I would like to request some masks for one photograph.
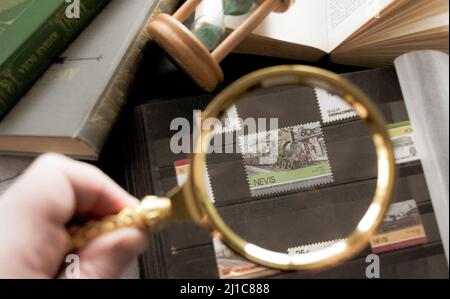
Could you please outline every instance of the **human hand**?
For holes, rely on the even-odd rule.
[[[65,225],[74,217],[97,218],[119,212],[124,208],[137,206],[138,201],[122,189],[110,178],[93,166],[54,154],[46,154],[37,159],[24,173],[4,194],[0,199],[0,278],[45,278],[64,277],[64,272],[60,272],[70,245],[70,239]],[[147,240],[143,232],[133,228],[126,228],[98,237],[88,244],[84,249],[77,253],[80,261],[80,278],[113,278],[119,276],[133,259],[145,249]]]

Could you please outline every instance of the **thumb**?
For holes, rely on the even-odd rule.
[[[125,228],[98,237],[94,239],[83,249],[79,252],[80,270],[80,277],[88,279],[99,279],[116,278],[124,272],[133,259],[143,252],[147,245],[147,239],[145,233],[135,228]]]

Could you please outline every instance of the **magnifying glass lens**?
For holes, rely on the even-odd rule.
[[[322,249],[346,238],[357,226],[372,201],[377,183],[377,157],[374,144],[366,126],[349,104],[337,95],[319,87],[287,84],[274,80],[264,82],[240,96],[237,102],[220,115],[219,119],[205,119],[202,128],[213,127],[213,132],[207,141],[205,185],[210,200],[223,221],[233,232],[244,240],[262,248],[291,256],[308,254]],[[243,269],[253,269],[224,245],[219,235],[214,241],[219,267],[223,273],[237,273]]]

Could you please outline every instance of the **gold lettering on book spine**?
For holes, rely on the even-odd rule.
[[[34,68],[48,52],[49,50],[53,48],[60,38],[68,38],[73,32],[79,24],[80,20],[72,20],[65,17],[65,5],[62,5],[60,9],[55,13],[46,25],[45,29],[55,28],[47,37],[36,50],[33,51],[24,61],[17,65],[19,60],[22,61],[20,57],[24,56],[25,50],[28,48],[24,47],[17,51],[11,61],[7,66],[0,70],[0,95],[6,98],[13,96],[24,86],[20,79],[23,76],[32,76],[37,75],[31,71],[39,71],[39,68]],[[80,12],[84,15],[88,15],[89,10],[84,3],[80,0]],[[0,99],[0,111],[9,106],[5,99]]]
[[[142,57],[142,52],[151,40],[146,30],[142,30],[131,46],[118,69],[118,71],[104,93],[97,107],[96,106],[88,121],[88,130],[93,130],[97,129],[95,132],[96,143],[100,140],[103,144],[107,134],[111,128],[111,124],[115,122],[124,103],[128,94],[128,90],[135,77],[139,63]],[[147,23],[154,19],[159,13],[173,13],[181,0],[160,0],[148,19]],[[86,132],[88,135],[93,132]]]
[[[13,73],[13,69],[11,64],[8,64],[4,69],[0,71],[0,86],[1,90],[0,91],[3,90],[4,93],[11,95],[15,93],[20,84],[19,82],[15,77]]]
[[[29,58],[18,67],[18,72],[22,74],[23,75],[25,74],[30,75],[30,73],[35,64],[39,63],[39,62],[43,56],[47,53],[49,49],[51,49],[58,40],[60,38],[60,34],[58,32],[54,31],[48,37],[35,51]]]

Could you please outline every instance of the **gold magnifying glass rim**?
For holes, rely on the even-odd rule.
[[[248,91],[257,87],[298,84],[325,89],[331,93],[339,96],[352,106],[358,115],[365,123],[370,133],[375,146],[377,157],[378,174],[376,188],[372,202],[353,232],[346,238],[324,249],[315,252],[299,255],[290,255],[265,249],[244,240],[233,231],[223,220],[209,198],[205,185],[206,150],[208,145],[208,138],[211,131],[201,130],[200,138],[196,141],[194,153],[191,158],[190,176],[187,183],[191,185],[193,193],[207,217],[206,221],[211,227],[215,235],[236,252],[249,260],[267,267],[283,270],[303,270],[330,267],[345,261],[364,249],[380,224],[389,205],[392,195],[395,177],[395,165],[392,147],[383,117],[371,100],[357,87],[342,77],[334,73],[314,67],[299,65],[269,67],[252,73],[240,79],[225,89],[210,103],[202,114],[202,121],[209,118],[216,118],[236,102]]]

